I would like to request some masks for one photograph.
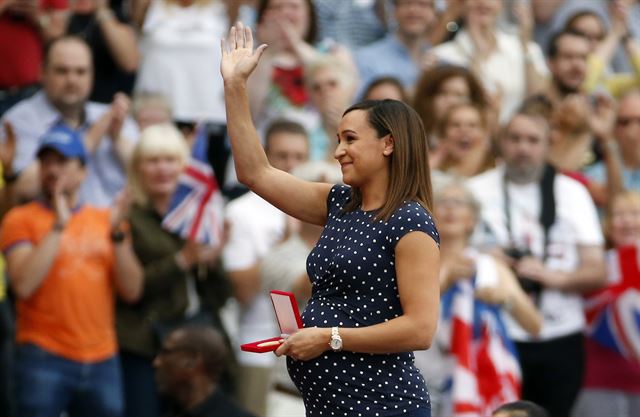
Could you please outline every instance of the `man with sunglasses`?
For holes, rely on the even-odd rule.
[[[624,188],[636,190],[640,191],[640,90],[632,90],[625,95],[620,99],[613,129],[613,138],[608,143],[607,150],[613,152],[616,159],[621,166],[622,181]],[[607,183],[607,167],[605,162],[598,162],[590,167],[586,171],[587,176],[594,182],[602,184]]]
[[[200,326],[190,326],[176,329],[166,337],[158,354],[153,363],[156,370],[156,379],[158,390],[174,401],[174,409],[165,416],[200,417],[254,417],[234,402],[219,386],[220,378],[227,362],[228,350],[221,334],[215,328]]]

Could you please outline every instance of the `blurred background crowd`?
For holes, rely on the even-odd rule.
[[[363,99],[397,99],[414,107],[427,130],[434,195],[434,214],[441,237],[441,321],[432,348],[415,356],[430,389],[433,417],[488,415],[501,404],[523,398],[544,406],[553,417],[640,416],[640,294],[640,2],[633,0],[0,0],[0,162],[2,171],[0,248],[5,256],[0,283],[0,414],[10,417],[71,415],[157,417],[162,415],[303,416],[305,409],[281,357],[239,351],[240,345],[280,334],[268,294],[272,288],[294,292],[302,310],[311,293],[305,260],[323,230],[291,219],[237,182],[227,138],[220,45],[232,22],[240,20],[252,28],[256,42],[269,45],[249,83],[250,108],[271,165],[310,181],[341,182],[340,168],[333,158],[337,126],[346,107]],[[193,148],[200,138],[207,138],[206,156],[222,196],[224,227],[214,244],[185,239],[161,226]]]

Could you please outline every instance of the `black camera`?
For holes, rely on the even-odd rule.
[[[537,281],[531,279],[527,277],[517,276],[518,281],[522,289],[528,294],[532,294],[537,297],[540,293],[542,289],[542,285]],[[528,256],[533,256],[533,254],[529,248],[511,247],[504,249],[505,254],[516,261]]]

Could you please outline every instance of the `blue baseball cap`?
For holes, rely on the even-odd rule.
[[[39,148],[37,152],[37,156],[40,157],[43,152],[48,149],[54,150],[67,158],[77,158],[84,164],[86,161],[86,153],[80,133],[64,125],[56,125],[41,137]]]

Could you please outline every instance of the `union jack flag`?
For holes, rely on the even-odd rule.
[[[473,279],[459,281],[446,291],[441,297],[441,324],[438,331],[444,334],[454,363],[447,386],[448,395],[451,402],[449,414],[455,417],[480,417],[491,416],[494,409],[503,404],[520,399],[521,379],[521,372],[515,347],[509,338],[500,313],[500,307],[483,303],[476,299],[474,293],[480,268]]]
[[[169,209],[163,220],[162,224],[166,229],[178,234],[183,238],[216,247],[221,241],[223,222],[223,212],[224,202],[212,169],[207,160],[207,141],[206,130],[200,125],[193,147],[191,156],[185,169],[179,178],[178,186],[175,192]]]
[[[630,245],[610,250],[607,254],[608,278],[608,287],[585,296],[585,310],[588,326],[587,333],[590,338],[601,345],[611,349],[630,360],[640,362],[640,261],[638,245]]]

